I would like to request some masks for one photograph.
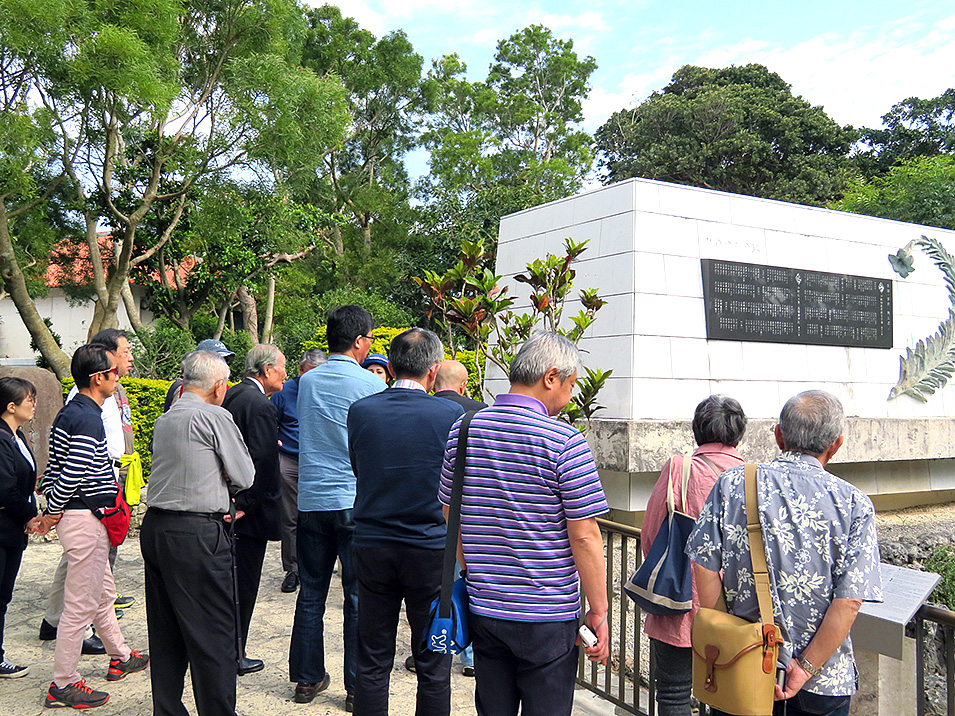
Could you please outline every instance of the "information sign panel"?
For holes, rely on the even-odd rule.
[[[884,279],[701,258],[707,339],[886,348],[892,348],[892,281]]]
[[[884,601],[880,603],[864,602],[850,631],[854,647],[889,656],[901,660],[903,655],[903,639],[906,625],[925,602],[941,578],[939,574],[919,571],[882,563],[881,570]]]

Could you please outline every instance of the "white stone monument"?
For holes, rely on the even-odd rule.
[[[939,330],[953,303],[943,273],[921,248],[909,246],[915,271],[905,279],[895,271],[887,258],[923,236],[955,250],[955,232],[858,215],[640,179],[633,179],[507,216],[502,221],[496,269],[526,305],[526,286],[510,280],[529,260],[562,250],[565,237],[591,241],[577,263],[576,289],[596,287],[608,302],[581,343],[587,365],[614,371],[598,401],[605,406],[590,434],[612,508],[633,517],[643,509],[664,459],[693,445],[689,424],[696,404],[710,393],[723,393],[739,399],[751,422],[740,451],[748,459],[768,460],[777,453],[770,431],[785,399],[805,389],[820,388],[839,396],[849,417],[846,446],[836,457],[831,469],[857,485],[883,505],[955,499],[955,382],[950,381],[922,401],[905,394],[889,398],[900,377],[900,357]],[[822,272],[868,278],[881,290],[891,289],[891,325],[881,348],[865,337],[855,345],[815,345],[804,342],[773,342],[773,330],[759,340],[720,340],[708,338],[707,311],[716,312],[713,295],[704,300],[703,259],[797,270],[791,276]],[[503,389],[507,384],[492,372],[491,391]],[[826,320],[818,321],[815,330],[829,331]]]

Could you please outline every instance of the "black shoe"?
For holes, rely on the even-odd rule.
[[[251,659],[243,656],[239,661],[237,673],[240,676],[260,671],[264,669],[264,661],[257,659]]]
[[[475,670],[473,666],[464,666],[462,672],[463,676],[473,678],[475,677]]]
[[[106,649],[102,641],[97,635],[94,634],[83,641],[81,653],[85,655],[101,655],[106,654]]]
[[[416,672],[416,665],[415,660],[413,655],[408,657],[407,657],[404,664],[407,671],[414,673]]]
[[[286,593],[291,593],[296,591],[300,583],[297,573],[293,572],[288,572],[285,577],[281,585],[281,592]]]
[[[44,641],[55,640],[57,635],[57,627],[52,625],[43,618],[39,631],[39,639]]]

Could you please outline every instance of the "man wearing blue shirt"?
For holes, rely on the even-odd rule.
[[[344,683],[346,694],[346,711],[352,711],[357,667],[357,584],[352,545],[354,529],[353,512],[356,484],[349,457],[346,421],[349,409],[355,401],[382,391],[387,387],[381,379],[360,367],[371,347],[373,326],[372,316],[359,306],[345,305],[332,312],[327,323],[327,336],[330,354],[326,363],[303,375],[299,383],[298,410],[300,424],[297,546],[300,587],[290,645],[290,680],[296,683],[294,701],[307,704],[330,684],[330,677],[325,667],[324,640],[324,610],[336,558],[340,559],[344,604]]]
[[[298,493],[299,425],[297,406],[298,385],[302,375],[325,362],[328,358],[320,349],[311,349],[303,353],[299,363],[299,375],[286,381],[281,391],[273,394],[270,398],[278,416],[279,456],[279,467],[282,480],[282,504],[281,525],[282,529],[281,552],[282,565],[286,575],[281,586],[281,592],[293,593],[299,585],[296,540],[296,530],[298,513],[297,498]]]

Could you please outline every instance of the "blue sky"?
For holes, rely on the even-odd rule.
[[[431,59],[455,51],[467,61],[472,79],[484,79],[498,40],[532,23],[549,26],[558,37],[573,39],[577,54],[593,56],[599,66],[592,78],[592,92],[585,106],[585,129],[592,132],[617,109],[631,107],[667,83],[675,70],[686,63],[713,67],[760,62],[776,72],[810,103],[823,106],[837,122],[859,126],[880,126],[880,117],[895,103],[910,96],[933,97],[955,85],[955,3],[932,0],[850,2],[810,0],[794,3],[724,0],[668,2],[653,0],[565,0],[543,3],[455,0],[351,0],[337,3],[342,11],[379,36],[391,30],[403,29],[429,67]]]

